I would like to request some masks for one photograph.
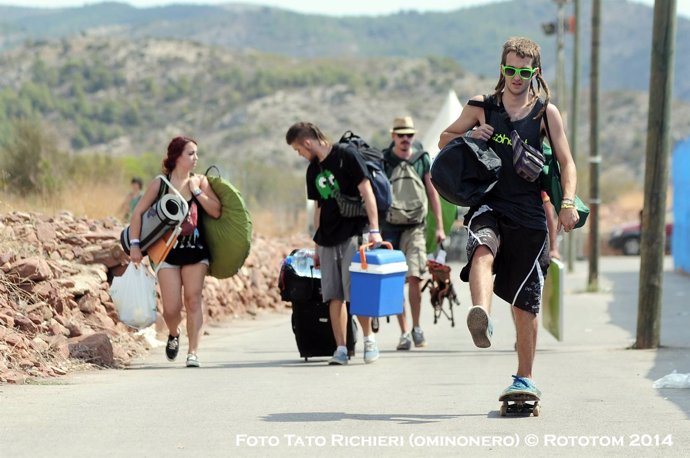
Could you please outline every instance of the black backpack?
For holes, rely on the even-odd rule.
[[[363,159],[371,178],[372,189],[376,199],[377,207],[379,213],[384,213],[388,211],[392,203],[392,195],[391,186],[384,170],[382,151],[369,145],[366,141],[359,136],[348,130],[343,134],[338,143],[342,146],[356,153]]]

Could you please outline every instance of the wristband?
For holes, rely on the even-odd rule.
[[[472,129],[471,129],[466,132],[465,131],[464,137],[467,138],[473,138],[472,135],[472,134],[474,130]]]
[[[576,208],[575,205],[571,204],[562,204],[561,206],[561,210],[564,209],[572,209]]]
[[[136,245],[136,246],[140,245],[140,240],[138,239],[131,239],[130,241],[130,245]]]
[[[199,188],[197,188],[192,191],[193,196],[197,197],[203,193],[203,191]]]
[[[373,233],[377,234],[381,232],[377,229],[371,229],[370,228],[369,233]]]

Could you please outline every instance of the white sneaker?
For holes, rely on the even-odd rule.
[[[329,360],[328,365],[347,365],[348,363],[349,358],[347,354],[336,351],[331,359]]]
[[[409,333],[404,333],[406,334],[401,335],[399,342],[399,343],[396,348],[398,350],[410,350],[412,345],[412,341]]]
[[[186,363],[186,367],[200,367],[200,364],[197,355],[193,353],[189,353],[187,356]]]

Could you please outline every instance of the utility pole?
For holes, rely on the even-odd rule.
[[[579,41],[580,19],[580,0],[573,0],[574,4],[573,53],[573,64],[571,112],[569,125],[571,153],[574,161],[576,159],[577,153],[578,106],[579,96],[579,74],[580,70],[579,57]],[[567,269],[571,274],[574,270],[574,260],[576,256],[576,231],[570,231],[567,236]]]
[[[573,112],[574,116],[568,122],[568,114],[566,98],[565,55],[565,36],[566,30],[565,5],[571,1],[575,1],[576,15],[574,22],[568,21],[567,31],[575,34],[574,58],[575,62],[574,69],[575,72],[579,71],[578,52],[577,43],[578,39],[577,30],[577,10],[579,7],[579,0],[553,0],[557,5],[557,18],[555,22],[543,23],[542,27],[545,34],[548,35],[556,34],[557,43],[556,64],[556,102],[562,114],[566,130],[571,132],[570,144],[574,159],[575,158],[576,124],[577,120],[576,111]],[[574,267],[574,243],[576,232],[572,231],[566,235],[567,244],[567,248],[566,252],[568,271],[573,273]],[[576,110],[577,92],[578,81],[576,73],[573,79],[573,108]]]
[[[670,113],[674,64],[674,50],[676,19],[676,0],[655,0],[649,94],[649,106],[645,172],[644,208],[642,218],[641,241],[641,264],[639,282],[637,336],[634,348],[642,349],[657,348],[660,342],[660,317],[662,296],[666,195],[667,197]]]
[[[592,20],[590,86],[590,206],[589,260],[588,291],[598,291],[599,287],[599,206],[600,202],[599,191],[599,168],[601,161],[598,145],[599,141],[598,111],[599,69],[601,0],[592,0]]]
[[[565,71],[564,67],[565,61],[564,41],[565,29],[565,15],[564,6],[569,0],[555,0],[557,4],[557,20],[556,24],[557,40],[557,65],[556,69],[557,73],[556,78],[557,89],[556,100],[557,104],[561,107],[561,112],[568,111],[564,109],[566,108],[565,96]]]

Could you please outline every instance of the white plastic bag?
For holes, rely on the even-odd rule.
[[[134,263],[130,263],[122,276],[113,278],[110,293],[116,308],[120,321],[131,327],[139,329],[150,326],[156,319],[156,280],[149,268],[143,265],[136,266]]]
[[[690,388],[690,373],[686,374],[677,373],[675,370],[670,374],[668,374],[658,380],[654,381],[653,386],[655,388],[677,388],[681,389]]]

